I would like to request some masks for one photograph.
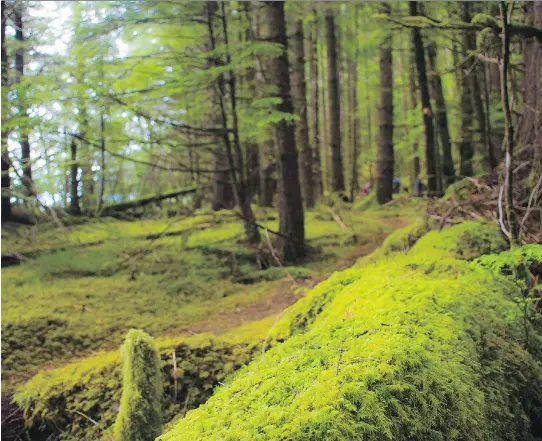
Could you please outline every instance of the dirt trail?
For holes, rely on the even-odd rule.
[[[191,334],[208,333],[220,334],[244,324],[280,314],[283,310],[293,304],[303,296],[302,288],[309,289],[326,279],[334,272],[349,268],[360,258],[369,254],[380,246],[389,233],[382,233],[372,237],[370,241],[355,247],[332,264],[332,270],[325,276],[319,275],[306,279],[296,279],[297,287],[290,278],[286,277],[280,281],[278,285],[271,289],[268,295],[253,304],[222,313],[214,314],[207,319],[191,326],[187,332]],[[401,219],[391,219],[384,222],[395,229],[405,227],[408,223]]]

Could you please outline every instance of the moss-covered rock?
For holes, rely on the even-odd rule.
[[[542,401],[541,364],[525,347],[526,329],[522,307],[514,299],[519,295],[517,283],[478,264],[466,261],[486,251],[498,251],[504,244],[489,226],[467,223],[439,232],[432,232],[421,238],[408,254],[396,253],[335,275],[314,290],[284,317],[283,332],[291,331],[293,335],[238,372],[231,381],[226,382],[206,404],[191,412],[171,430],[159,438],[163,441],[284,440],[432,440],[533,440],[537,422],[536,405]]]
[[[163,391],[161,373],[161,364],[160,354],[153,339],[143,331],[132,329],[128,334],[122,348],[123,367],[122,392],[119,413],[115,422],[114,431],[116,441],[152,441],[162,433],[162,407]]]

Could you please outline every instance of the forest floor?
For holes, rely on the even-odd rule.
[[[242,225],[232,212],[203,212],[192,217],[127,221],[103,219],[72,226],[45,225],[35,226],[9,226],[2,231],[2,253],[19,253],[25,257],[22,264],[2,269],[3,384],[9,389],[28,379],[40,370],[55,368],[99,351],[118,348],[129,328],[142,328],[154,336],[163,338],[204,333],[221,334],[251,322],[275,316],[303,296],[305,291],[328,277],[335,271],[349,267],[358,259],[378,247],[389,233],[416,220],[420,213],[411,203],[399,203],[385,209],[363,210],[345,206],[330,208],[322,205],[306,213],[306,228],[310,254],[301,266],[273,267],[260,271],[251,250],[244,246]],[[271,210],[257,210],[258,221],[273,231],[277,228],[276,213]]]

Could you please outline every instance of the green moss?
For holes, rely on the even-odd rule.
[[[160,355],[153,339],[143,331],[132,329],[128,333],[124,344],[122,348],[123,364],[122,396],[121,397],[119,413],[115,422],[114,431],[116,441],[152,441],[162,433],[162,403],[163,393],[161,373],[161,362]]]
[[[117,416],[122,392],[122,365],[118,350],[98,354],[60,368],[41,372],[21,387],[15,397],[15,401],[24,411],[26,426],[35,431],[42,426],[54,432],[61,440],[78,441],[98,439],[110,430]],[[269,319],[236,329],[229,334],[219,337],[203,334],[192,337],[181,337],[157,340],[161,358],[161,382],[165,392],[158,407],[164,413],[163,422],[170,420],[173,416],[196,407],[208,399],[216,385],[241,366],[247,363],[253,355],[261,350],[261,343],[273,323]],[[174,369],[173,352],[175,352],[176,370]],[[88,419],[96,420],[97,426]]]
[[[295,335],[274,347],[226,382],[206,404],[191,412],[160,439],[164,441],[259,440],[420,440],[525,440],[531,437],[531,418],[535,418],[536,404],[542,399],[540,362],[525,348],[525,326],[522,309],[513,299],[519,290],[514,282],[479,265],[462,260],[476,255],[474,247],[481,246],[483,250],[498,250],[503,244],[487,225],[467,223],[439,232],[432,232],[421,238],[408,254],[396,253],[387,258],[339,273],[315,289],[287,313],[277,327]],[[309,317],[302,326],[292,324],[292,319]],[[469,252],[460,252],[458,246],[470,247]]]
[[[197,324],[250,306],[262,301],[288,274],[281,268],[275,266],[261,271],[253,252],[241,240],[243,236],[243,225],[231,212],[204,213],[188,218],[126,222],[108,219],[66,227],[62,230],[52,226],[22,228],[13,232],[3,232],[3,250],[36,253],[21,265],[2,269],[2,300],[3,318],[2,352],[3,384],[10,385],[30,377],[45,364],[57,366],[92,351],[116,348],[129,328],[140,328],[155,336],[180,334]],[[322,206],[306,214],[306,232],[309,244],[314,253],[302,266],[288,267],[288,271],[294,278],[325,277],[333,272],[338,260],[366,244],[376,246],[403,218],[412,216],[408,209],[391,213],[386,211],[365,212],[335,207],[335,211],[348,227],[344,228],[330,215],[329,208]],[[278,226],[274,211],[264,209],[256,211],[260,221],[274,231]],[[157,238],[157,232],[170,235]]]
[[[423,255],[434,253],[444,254],[451,257],[466,260],[471,260],[484,254],[496,253],[507,249],[508,245],[497,226],[471,221],[467,221],[455,226],[452,228],[445,229],[439,232],[435,231],[429,233],[420,239],[412,249],[413,254],[417,253]]]

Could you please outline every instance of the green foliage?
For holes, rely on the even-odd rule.
[[[122,393],[119,412],[114,426],[115,440],[120,441],[152,441],[162,433],[162,403],[163,393],[161,373],[161,361],[159,353],[153,339],[143,331],[132,329],[128,333],[122,349],[123,365]]]
[[[480,265],[491,269],[494,271],[504,275],[516,275],[519,267],[523,266],[528,268],[534,265],[542,265],[542,245],[531,244],[515,248],[509,251],[497,254],[484,255],[474,261]]]
[[[204,405],[190,413],[160,439],[166,441],[259,439],[394,440],[484,440],[493,439],[524,440],[532,438],[529,417],[535,418],[536,402],[542,399],[540,363],[523,347],[525,336],[521,308],[512,300],[518,289],[513,282],[478,265],[458,259],[475,255],[475,247],[500,246],[486,225],[467,223],[439,232],[431,232],[421,238],[408,254],[396,253],[376,262],[338,273],[310,293],[301,303],[292,306],[293,313],[283,318],[288,323],[297,312],[302,316],[312,314],[306,325],[292,327],[294,335],[239,372]],[[472,248],[468,253],[458,254],[456,242]]]

